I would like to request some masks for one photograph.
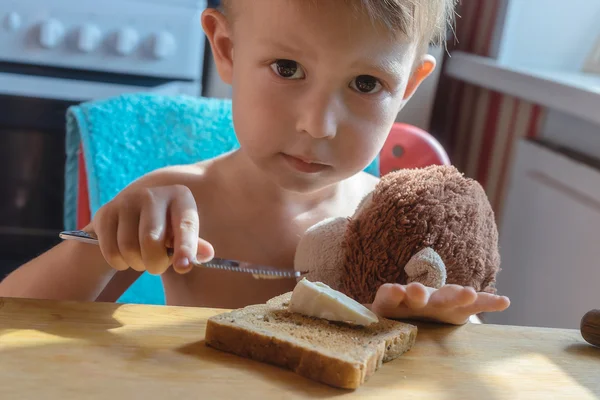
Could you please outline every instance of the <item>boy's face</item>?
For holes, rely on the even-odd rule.
[[[255,0],[235,2],[232,15],[227,20],[214,9],[204,14],[203,21],[222,79],[233,86],[233,115],[236,132],[242,149],[254,163],[272,179],[286,189],[303,192],[316,190],[351,176],[365,168],[379,152],[399,111],[419,84],[434,69],[434,60],[429,57],[416,59],[418,51],[416,43],[402,37],[392,39],[383,28],[374,26],[367,16],[357,15],[345,1],[310,2],[305,0]]]

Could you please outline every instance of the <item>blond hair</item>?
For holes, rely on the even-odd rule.
[[[455,6],[459,0],[343,0],[367,15],[374,22],[381,24],[393,34],[401,33],[425,46],[429,44],[436,45],[441,45],[445,43],[447,34],[449,29],[454,30],[455,12]],[[229,14],[234,0],[222,0],[222,9]],[[313,0],[314,4],[320,0]]]

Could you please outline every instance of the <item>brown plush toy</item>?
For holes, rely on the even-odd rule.
[[[296,252],[295,269],[310,271],[306,278],[312,281],[320,281],[364,304],[371,304],[378,288],[385,283],[401,283],[420,282],[426,286],[438,288],[447,283],[473,287],[477,291],[495,293],[495,279],[499,270],[498,233],[493,211],[482,187],[476,181],[464,177],[456,168],[449,166],[433,166],[421,169],[401,170],[385,175],[371,193],[365,197],[352,217],[327,219],[311,227],[301,239]]]

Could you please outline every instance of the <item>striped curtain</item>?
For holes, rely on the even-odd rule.
[[[439,138],[449,153],[452,163],[466,175],[479,181],[486,191],[497,217],[501,214],[508,174],[512,162],[516,141],[522,137],[536,137],[539,133],[546,113],[542,107],[517,98],[452,79],[442,74],[432,120],[432,133]],[[448,51],[458,50],[482,56],[490,56],[494,31],[503,19],[499,18],[502,7],[501,0],[462,0],[457,9],[456,38],[452,37],[448,44]]]

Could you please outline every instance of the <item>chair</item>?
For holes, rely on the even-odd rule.
[[[65,229],[80,229],[89,223],[95,212],[129,183],[151,170],[168,165],[197,162],[234,149],[238,146],[231,120],[231,105],[229,100],[136,94],[121,96],[103,101],[84,103],[70,108],[67,114],[67,156],[65,202]],[[379,176],[398,168],[410,168],[447,162],[447,157],[435,139],[423,131],[409,125],[395,123],[381,153],[381,164],[379,156],[364,171]],[[125,303],[164,304],[164,290],[159,277],[144,272],[117,301]],[[168,149],[147,157],[153,143],[160,143]],[[156,119],[168,121],[172,129],[165,129],[163,124],[157,124]],[[422,152],[421,157],[412,155],[413,151]],[[178,135],[184,135],[186,140],[177,140]],[[136,168],[123,166],[135,164]]]
[[[441,145],[432,135],[421,129],[412,125],[401,123],[395,123],[392,128],[388,137],[380,153],[380,177],[397,169],[416,168],[432,165],[450,165],[449,157]]]

